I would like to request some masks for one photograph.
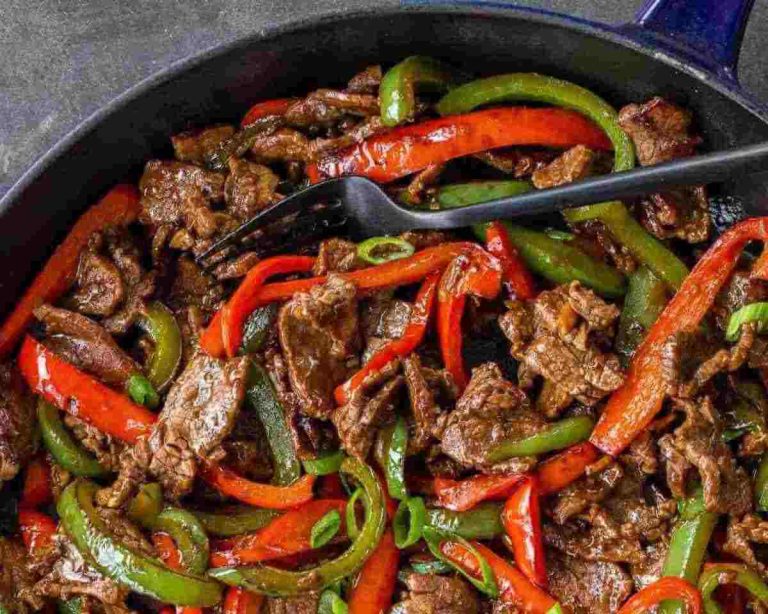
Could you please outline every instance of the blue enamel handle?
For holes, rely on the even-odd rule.
[[[736,67],[743,34],[754,0],[648,0],[637,14],[635,23],[627,28],[636,36],[641,36],[663,46],[724,80],[736,82]]]

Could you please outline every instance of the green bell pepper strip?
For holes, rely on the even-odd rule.
[[[77,443],[68,432],[61,419],[59,410],[44,400],[40,398],[37,403],[37,415],[42,440],[46,448],[57,463],[64,469],[76,476],[87,477],[103,477],[110,474],[97,460]]]
[[[694,584],[698,579],[709,542],[718,518],[716,513],[706,511],[701,488],[699,486],[695,493],[687,499],[679,503],[679,519],[673,529],[667,554],[662,570],[662,576],[673,576],[682,578]],[[663,614],[682,614],[684,606],[680,601],[668,600],[661,603],[659,611]]]
[[[452,90],[439,101],[437,109],[441,116],[467,112],[479,106],[513,100],[527,100],[551,104],[577,111],[590,119],[603,129],[613,144],[614,152],[614,173],[629,170],[635,166],[634,147],[630,138],[620,127],[615,109],[602,98],[582,87],[567,81],[533,73],[513,73],[473,81]],[[602,221],[616,240],[627,248],[636,259],[650,268],[661,279],[677,290],[687,272],[685,265],[669,250],[634,220],[624,205],[616,200],[572,209],[564,212],[566,219],[572,223],[594,219]]]
[[[147,378],[155,389],[162,392],[167,388],[180,364],[182,356],[182,338],[179,326],[172,312],[162,303],[155,301],[148,305],[142,321],[142,327],[153,342],[154,348],[147,366]]]
[[[714,564],[706,568],[699,578],[698,585],[702,595],[705,614],[722,614],[723,610],[713,597],[714,591],[722,584],[736,584],[747,590],[755,599],[764,605],[768,605],[768,586],[757,573],[742,564]]]
[[[526,181],[508,180],[497,180],[493,181],[480,181],[465,183],[450,184],[440,187],[436,195],[440,206],[451,208],[461,207],[502,198],[520,195],[533,189],[532,184]]]
[[[412,118],[416,110],[415,93],[416,87],[433,91],[447,91],[453,83],[453,76],[446,66],[430,57],[420,56],[410,56],[393,67],[384,74],[379,87],[380,113],[382,121],[385,126],[393,127]]]
[[[278,312],[278,308],[277,304],[272,303],[256,308],[248,317],[245,322],[243,332],[243,340],[240,352],[242,354],[250,354],[258,352],[263,347],[267,340],[271,331]]]
[[[155,519],[150,528],[155,531],[161,531],[169,534],[175,543],[181,555],[182,566],[187,572],[196,575],[203,575],[208,567],[210,546],[208,537],[202,524],[193,514],[183,509],[174,507],[167,507]]]
[[[136,494],[130,502],[127,511],[127,515],[130,520],[145,527],[152,527],[157,518],[163,510],[164,505],[162,489],[158,483],[148,483],[141,486]]]
[[[318,520],[313,526],[310,532],[310,544],[311,548],[319,548],[326,544],[337,535],[341,526],[341,516],[338,510],[331,510]]]
[[[282,514],[280,511],[247,507],[241,507],[219,513],[196,511],[191,511],[201,523],[207,533],[219,537],[229,537],[255,531],[264,527]]]
[[[138,373],[134,373],[126,380],[125,387],[126,392],[133,401],[141,405],[151,408],[155,408],[159,405],[160,397],[149,379],[142,374]]]
[[[408,439],[408,429],[404,417],[398,417],[387,449],[386,468],[386,479],[389,495],[396,499],[403,500],[407,498],[407,490],[405,480],[405,463]]]
[[[348,536],[352,539],[356,539],[360,533],[360,529],[357,523],[356,504],[358,500],[363,496],[364,492],[362,488],[357,488],[348,499],[345,510],[345,519]]]
[[[759,511],[764,512],[768,511],[768,452],[764,452],[759,464],[754,481],[754,485],[756,508]]]
[[[322,455],[314,459],[308,459],[301,461],[306,473],[319,476],[337,473],[345,457],[344,453],[340,449],[332,452]]]
[[[495,576],[489,562],[474,547],[471,543],[459,535],[430,527],[425,527],[423,533],[424,540],[433,556],[439,560],[445,562],[463,575],[479,590],[484,594],[492,598],[498,597],[499,591]],[[478,580],[467,572],[460,566],[455,564],[443,554],[440,547],[443,541],[449,541],[458,542],[472,554],[478,561],[482,579]]]
[[[725,336],[727,341],[734,342],[738,340],[740,333],[742,324],[753,322],[756,323],[758,333],[765,332],[768,328],[768,302],[756,302],[744,306],[732,313],[729,319]]]
[[[228,585],[241,586],[248,590],[276,596],[289,596],[307,592],[320,590],[356,572],[365,562],[376,548],[384,532],[386,517],[383,490],[374,472],[369,466],[354,458],[346,458],[342,464],[341,471],[348,474],[358,482],[363,491],[363,495],[366,505],[366,517],[360,532],[346,551],[337,558],[327,561],[314,568],[300,571],[292,571],[261,565],[253,567],[233,568],[221,568],[210,570],[209,575]]]
[[[421,539],[427,518],[426,508],[422,497],[410,497],[400,502],[396,511],[392,522],[395,544],[399,549],[403,549],[412,546]]]
[[[554,239],[545,233],[504,222],[509,239],[519,252],[525,263],[531,271],[557,284],[564,284],[576,280],[608,297],[619,297],[625,293],[625,280],[623,275],[605,263],[595,259],[576,247],[560,240]],[[437,195],[438,203],[447,208],[471,205],[487,201],[489,197],[489,190],[481,184],[468,183],[466,184],[454,184],[441,188]],[[514,181],[510,182],[509,190],[520,190],[519,194],[530,188],[530,183]],[[485,232],[487,224],[473,225],[474,234],[482,241],[486,241]]]
[[[319,599],[317,614],[347,614],[348,610],[347,604],[334,590],[327,589],[322,592]]]
[[[619,322],[616,346],[618,352],[627,362],[644,337],[647,330],[651,327],[665,307],[667,300],[666,285],[653,274],[648,268],[643,266],[639,268],[629,276],[629,282]]]
[[[462,512],[457,512],[439,508],[431,508],[427,510],[427,523],[434,528],[456,534],[466,539],[487,540],[503,535],[504,531],[500,516],[503,504],[495,503],[482,503],[469,510]]]
[[[220,602],[222,595],[220,585],[214,580],[172,570],[158,560],[132,550],[111,534],[97,513],[92,500],[98,487],[92,482],[78,478],[64,490],[57,504],[57,510],[62,526],[79,551],[103,574],[136,592],[170,604],[185,606],[213,606]]]
[[[557,450],[563,449],[586,440],[589,436],[594,426],[594,420],[588,416],[577,416],[560,420],[549,424],[545,429],[540,432],[522,439],[505,441],[496,445],[489,451],[488,460],[493,463],[503,461],[513,457],[534,456]]]
[[[247,398],[253,408],[258,414],[266,433],[268,444],[271,450],[274,470],[273,482],[278,485],[289,485],[296,481],[301,475],[301,464],[298,459],[292,438],[286,420],[284,411],[266,371],[258,363],[252,362],[249,375],[248,387],[246,393]]]
[[[372,237],[362,242],[357,245],[357,254],[358,258],[369,264],[377,265],[383,263],[408,257],[415,253],[415,247],[407,241],[398,237],[387,237]]]

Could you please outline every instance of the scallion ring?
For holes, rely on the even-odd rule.
[[[748,323],[755,322],[757,326],[757,332],[765,332],[768,328],[768,302],[756,302],[744,306],[732,313],[729,319],[726,332],[726,341],[733,342],[738,339],[742,325]]]
[[[411,256],[415,251],[414,246],[409,242],[397,237],[372,237],[358,244],[357,249],[357,257],[369,264],[377,265]]]
[[[418,542],[421,538],[427,518],[426,508],[422,497],[411,497],[400,502],[392,522],[394,534],[395,543],[398,549],[403,549],[413,545]]]
[[[319,548],[325,545],[337,535],[341,525],[341,518],[340,513],[336,510],[331,510],[318,520],[313,526],[310,533],[310,546],[313,548]]]

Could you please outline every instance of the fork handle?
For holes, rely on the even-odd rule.
[[[677,160],[671,162],[593,178],[554,188],[529,192],[522,195],[495,200],[462,208],[438,211],[412,211],[414,224],[424,228],[452,228],[501,219],[551,213],[577,206],[644,195],[675,186],[706,184],[756,172],[768,170],[768,141],[736,149]]]

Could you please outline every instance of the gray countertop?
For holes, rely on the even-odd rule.
[[[288,23],[297,16],[320,16],[372,6],[398,6],[398,0],[37,0],[3,0],[0,7],[0,189],[0,196],[49,147],[97,109],[140,80],[189,55],[275,25]],[[768,34],[768,0],[757,0],[746,35],[740,68],[741,81],[746,89],[761,99],[768,100],[768,79],[760,46]],[[641,0],[518,0],[515,4],[539,7],[609,23],[619,23],[630,20]]]

